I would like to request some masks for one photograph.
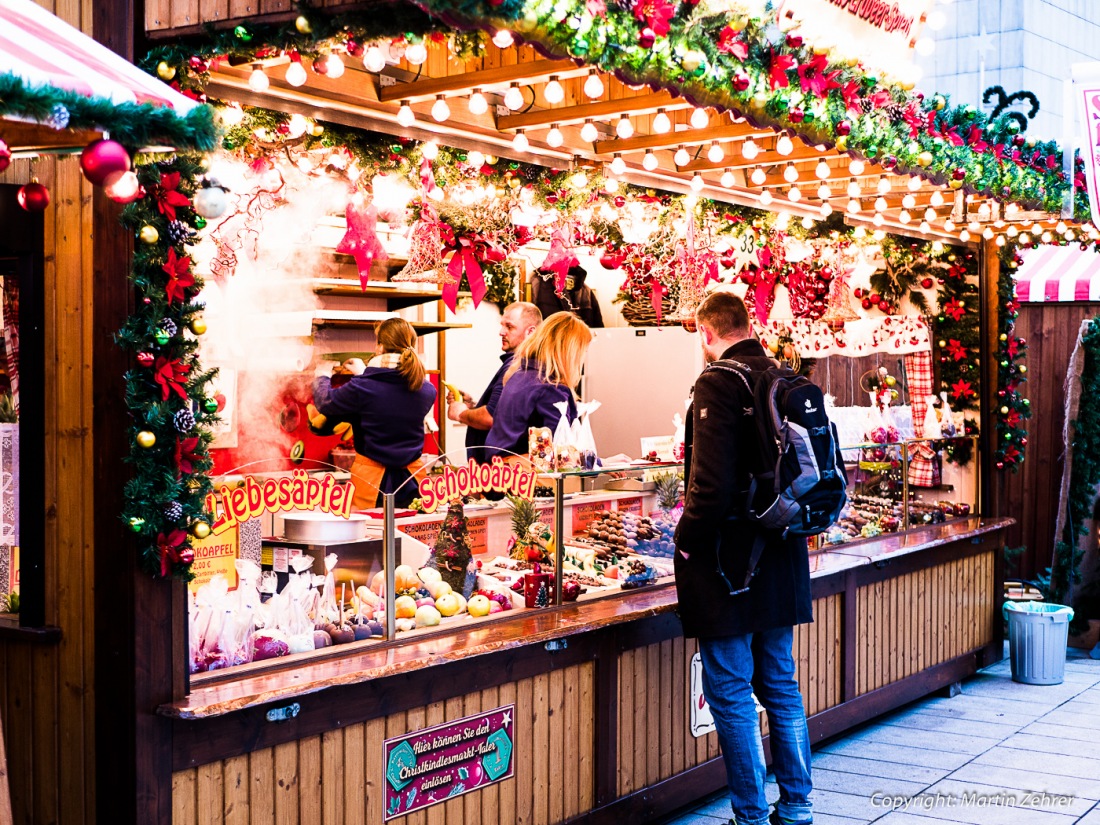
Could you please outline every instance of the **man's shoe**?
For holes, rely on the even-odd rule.
[[[812,820],[798,821],[788,820],[780,817],[777,809],[773,809],[770,813],[769,818],[769,825],[812,825]]]

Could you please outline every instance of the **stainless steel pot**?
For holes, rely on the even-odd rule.
[[[355,541],[361,539],[366,535],[369,517],[361,514],[354,514],[348,519],[321,512],[306,511],[283,514],[283,531],[285,539],[294,541],[317,542]]]

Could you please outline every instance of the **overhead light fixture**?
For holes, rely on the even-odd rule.
[[[337,79],[343,75],[345,71],[345,65],[339,54],[334,52],[329,54],[325,61],[325,65],[327,70],[327,76],[333,79]]]
[[[788,163],[783,172],[783,179],[789,183],[793,183],[799,179],[799,174],[797,168],[792,164]]]
[[[998,235],[995,244],[999,247],[1004,247],[1006,244],[1006,240],[1004,236]]]
[[[563,87],[556,76],[551,76],[548,82],[543,89],[543,93],[546,101],[552,105],[555,105],[563,101],[565,95]]]
[[[784,134],[780,136],[776,143],[776,149],[777,153],[783,156],[790,155],[793,151],[794,145],[790,137]]]
[[[982,233],[982,237],[987,240],[993,239],[994,235],[992,228],[986,227]],[[1068,237],[1073,233],[1067,233],[1067,241],[1072,240],[1072,237]]]
[[[627,114],[622,114],[616,124],[615,130],[617,136],[621,139],[628,139],[634,135],[634,127]]]
[[[750,179],[753,184],[759,186],[764,184],[767,179],[767,175],[765,171],[762,167],[756,167],[751,174]]]
[[[679,167],[686,166],[690,161],[690,156],[685,147],[681,145],[674,155],[674,163]]]
[[[807,215],[802,217],[801,223],[804,229],[808,230],[813,228],[815,222],[811,217]]]
[[[604,185],[605,191],[612,194],[618,191],[620,185],[618,179],[613,177],[605,178]]]
[[[472,168],[479,169],[485,164],[485,158],[484,154],[477,150],[471,150],[467,155],[466,163]]]
[[[770,190],[764,189],[759,196],[759,201],[762,205],[766,206],[772,203],[774,198]]]
[[[584,169],[580,168],[574,172],[570,179],[571,184],[574,188],[579,189],[584,188],[588,182],[588,178]]]
[[[882,227],[885,223],[885,219],[881,212],[876,212],[872,219],[872,223],[877,227]]]
[[[932,208],[930,207],[925,210],[924,215],[924,219],[929,222],[935,221],[937,217],[937,212]]]
[[[589,74],[585,81],[583,88],[585,95],[591,99],[598,99],[603,95],[605,88],[604,84],[597,70],[592,68]]]
[[[949,218],[945,220],[943,225],[946,232],[953,232],[956,227],[954,222]]]
[[[874,201],[874,207],[877,212],[884,212],[888,207],[887,201],[884,197],[880,196]]]
[[[599,135],[598,129],[594,124],[592,120],[586,120],[580,131],[580,136],[583,141],[589,143],[593,143],[598,139]]]
[[[1019,230],[1014,226],[1009,225],[1006,230],[1006,234],[1008,237],[1015,238],[1019,234]]]
[[[430,161],[434,161],[437,158],[439,146],[437,142],[433,140],[425,142],[421,146],[421,153],[424,158]]]
[[[942,194],[939,190],[935,190],[932,194],[930,198],[930,203],[932,207],[942,207],[945,201]]]
[[[653,119],[651,126],[652,130],[655,134],[664,134],[669,132],[672,127],[670,118],[664,109],[658,109],[656,114]]]
[[[885,175],[881,175],[877,183],[877,193],[880,195],[884,195],[890,191],[892,187],[889,178]]]
[[[643,168],[651,172],[658,168],[659,162],[655,154],[649,149],[647,149],[643,157],[642,164]]]
[[[513,111],[520,109],[524,104],[524,96],[517,83],[513,82],[506,92],[503,99],[507,108]]]
[[[902,206],[906,209],[914,209],[916,205],[916,199],[912,194],[908,194],[903,197],[902,202]]]
[[[792,202],[799,202],[802,196],[800,189],[796,186],[792,186],[788,191],[787,195],[788,199]]]
[[[412,126],[416,119],[413,111],[408,100],[402,100],[397,116],[397,122],[402,126],[406,128]]]
[[[523,129],[518,129],[513,139],[512,144],[513,149],[519,152],[527,152],[529,149],[529,141]]]
[[[420,65],[424,63],[427,58],[427,49],[423,42],[409,44],[405,51],[404,57],[407,62],[412,65]]]
[[[288,84],[295,87],[300,87],[306,83],[307,79],[307,74],[305,69],[301,62],[300,56],[292,59],[287,68],[285,74],[285,79]]]
[[[847,212],[852,215],[858,214],[861,210],[861,205],[860,200],[856,198],[849,199],[847,206]]]
[[[903,209],[899,214],[898,221],[903,224],[908,224],[912,220],[912,216],[908,210]]]
[[[913,192],[919,191],[922,186],[922,179],[917,176],[911,176],[908,181],[907,185],[909,190]]]
[[[920,231],[924,233],[928,233],[931,229],[931,224],[927,221],[922,221],[919,226]]]
[[[731,169],[725,169],[720,180],[721,185],[726,188],[731,188],[735,185],[736,179]]]
[[[825,202],[821,204],[819,209],[820,213],[824,218],[828,218],[833,212],[833,208],[829,202]]]
[[[696,192],[701,191],[704,186],[704,181],[700,174],[697,171],[693,176],[689,184],[691,189]]]
[[[853,158],[849,164],[849,170],[852,175],[861,175],[865,169],[865,162],[858,158]]]
[[[552,125],[546,136],[546,144],[552,148],[558,148],[563,145],[564,140],[563,135],[558,126],[558,124],[552,124]]]
[[[708,150],[707,156],[709,161],[713,163],[720,163],[724,158],[724,151],[720,143],[714,140]]]
[[[818,163],[815,169],[815,173],[816,177],[822,180],[828,179],[831,174],[831,168],[827,162],[823,159],[818,162]]]
[[[514,38],[511,32],[505,29],[501,29],[496,32],[491,39],[494,45],[501,49],[506,49],[510,47],[514,44]]]
[[[610,165],[610,168],[613,174],[620,176],[624,174],[626,170],[626,165],[620,154],[616,153]]]
[[[963,229],[959,234],[959,238],[963,243],[968,242],[971,238],[971,234],[967,229]]]
[[[830,187],[822,182],[817,191],[818,198],[824,201],[828,200],[832,197],[832,193]]]
[[[382,49],[377,45],[372,45],[365,50],[363,58],[364,67],[370,72],[375,73],[381,72],[385,67],[387,63],[386,56]]]
[[[478,116],[486,113],[488,109],[488,103],[486,98],[480,89],[475,89],[471,95],[468,102],[468,108],[471,114]]]
[[[690,118],[690,124],[693,128],[698,129],[706,128],[709,124],[709,115],[706,109],[701,108],[694,109]]]
[[[855,179],[851,179],[846,190],[850,198],[858,198],[862,193],[861,189],[858,183]]]
[[[758,145],[750,138],[748,138],[742,143],[741,150],[742,156],[747,160],[754,160],[758,155],[760,150]]]
[[[254,63],[252,72],[249,77],[248,84],[251,90],[255,92],[264,92],[270,87],[270,81],[261,63]]]
[[[436,100],[432,107],[431,114],[434,120],[441,123],[446,121],[450,115],[450,110],[444,95],[437,95]]]

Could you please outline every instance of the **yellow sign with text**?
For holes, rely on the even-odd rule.
[[[221,575],[228,581],[230,591],[238,586],[238,579],[235,563],[239,556],[239,530],[235,527],[216,536],[212,534],[203,539],[192,539],[192,547],[194,554],[194,562],[191,568],[196,577],[188,584],[192,592],[197,592],[198,588],[212,580],[216,575]]]

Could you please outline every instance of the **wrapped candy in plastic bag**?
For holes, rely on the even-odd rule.
[[[953,437],[959,435],[959,430],[963,427],[960,423],[956,421],[956,416],[952,411],[948,401],[948,393],[944,391],[939,394],[942,400],[942,413],[940,423],[941,433],[943,437]]]
[[[674,427],[672,456],[674,461],[683,461],[685,454],[685,425],[684,420],[680,413],[676,413],[673,417],[673,423]]]
[[[324,561],[326,573],[322,580],[322,589],[314,615],[314,624],[319,627],[329,623],[339,624],[342,620],[337,602],[334,572],[338,559],[336,554],[326,554]]]
[[[568,410],[569,404],[564,401],[553,404],[560,414],[559,420],[553,435],[553,442],[555,461],[557,471],[574,469],[580,466],[579,452],[575,442],[573,424],[569,418]]]
[[[550,429],[546,427],[528,427],[528,457],[536,472],[545,473],[553,472],[555,468],[555,461],[553,437]]]
[[[941,422],[937,416],[934,405],[936,400],[936,396],[928,396],[927,406],[923,426],[923,438],[936,439],[940,438],[943,434],[941,430]],[[943,423],[947,423],[947,415],[945,414]]]
[[[575,444],[578,451],[580,464],[585,469],[590,470],[600,466],[600,462],[590,422],[590,415],[600,408],[601,402],[593,400],[586,403],[578,404],[578,420],[573,424],[576,431]]]
[[[252,660],[252,650],[250,639],[252,628],[252,615],[243,616],[238,613],[236,595],[229,593],[227,580],[219,575],[198,590],[195,602],[200,611],[196,621],[196,631],[199,635],[199,659],[197,670],[214,670],[242,664]]]

